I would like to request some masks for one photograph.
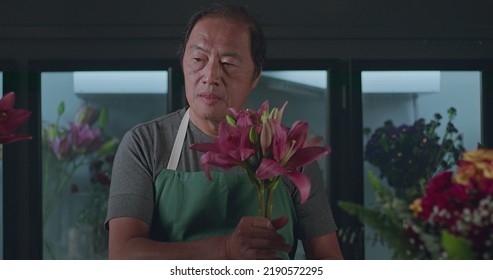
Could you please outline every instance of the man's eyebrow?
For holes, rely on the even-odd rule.
[[[233,51],[227,51],[223,53],[222,52],[221,57],[231,57],[237,59],[241,59],[241,55],[237,52]],[[203,47],[197,44],[194,44],[190,46],[191,49],[208,53],[208,51]]]
[[[221,55],[224,57],[231,57],[237,59],[241,59],[241,55],[240,54],[236,52],[230,51],[231,52],[226,52]]]
[[[205,52],[207,51],[202,47],[196,44],[192,45],[191,44],[191,49],[197,50]]]

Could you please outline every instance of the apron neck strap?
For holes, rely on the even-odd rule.
[[[174,170],[176,170],[181,154],[182,149],[186,134],[188,125],[189,123],[189,109],[187,109],[184,116],[181,121],[176,138],[175,139],[173,147],[168,164],[167,169]]]

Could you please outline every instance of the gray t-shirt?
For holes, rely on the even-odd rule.
[[[126,133],[123,137],[115,157],[112,174],[107,216],[105,223],[107,227],[110,219],[118,217],[132,217],[143,221],[151,227],[154,204],[154,184],[159,173],[167,167],[170,155],[181,120],[185,113],[186,109],[182,109],[154,120],[136,126]],[[284,182],[288,187],[295,206],[297,221],[295,225],[295,237],[302,240],[316,237],[335,231],[336,227],[325,193],[323,186],[322,174],[318,164],[314,163],[304,168],[304,172],[309,177],[312,184],[311,194],[305,203],[300,204],[298,191],[290,181],[284,178]],[[212,138],[206,135],[190,122],[188,128],[179,163],[176,170],[182,172],[193,172],[202,170],[199,161],[200,153],[189,149],[190,145],[194,143],[213,142]]]

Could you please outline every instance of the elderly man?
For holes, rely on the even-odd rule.
[[[321,182],[320,171],[315,164],[304,171],[312,179],[312,191],[307,201],[301,205],[296,188],[287,182],[277,193],[276,211],[284,214],[271,221],[255,213],[255,199],[254,188],[243,173],[237,170],[221,173],[211,181],[206,179],[200,166],[198,153],[187,148],[194,143],[211,142],[216,135],[219,122],[224,120],[229,108],[243,109],[250,92],[257,84],[264,64],[266,51],[265,36],[257,23],[244,9],[227,5],[214,4],[194,14],[190,20],[181,49],[181,61],[184,74],[186,95],[189,107],[174,112],[152,121],[138,125],[126,133],[119,147],[114,164],[106,225],[109,231],[109,258],[114,259],[257,259],[292,258],[296,249],[297,240],[301,239],[308,259],[342,259],[335,231],[336,227]]]

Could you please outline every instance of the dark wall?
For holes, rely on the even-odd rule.
[[[264,27],[269,40],[269,58],[274,60],[291,59],[493,59],[493,0],[464,1],[460,0],[371,0],[270,0],[228,1],[247,3]],[[185,23],[192,12],[210,1],[186,0],[175,1],[155,0],[90,0],[80,1],[46,0],[32,0],[18,1],[0,0],[0,60],[13,60],[20,61],[39,60],[78,59],[135,60],[174,59]]]

